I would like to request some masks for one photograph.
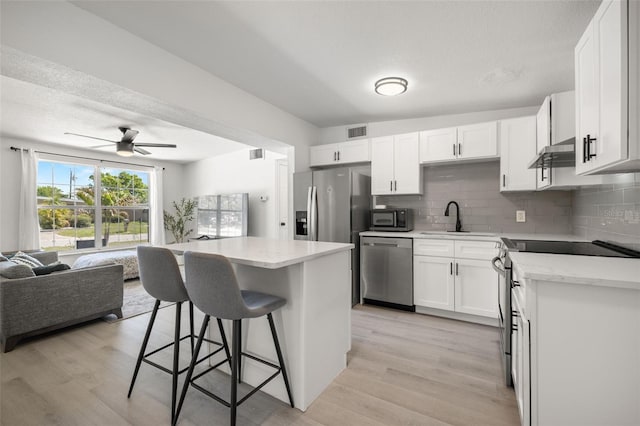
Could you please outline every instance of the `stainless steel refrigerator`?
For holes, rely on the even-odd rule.
[[[294,238],[300,240],[352,243],[356,246],[352,251],[352,306],[360,302],[360,254],[359,233],[369,229],[371,197],[370,182],[370,177],[358,171],[358,168],[337,168],[294,174],[294,207],[296,224]]]

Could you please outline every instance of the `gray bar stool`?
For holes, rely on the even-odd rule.
[[[191,345],[191,353],[194,353],[194,334],[193,303],[189,301],[190,327],[190,334],[180,338],[181,309],[182,303],[189,300],[175,255],[168,249],[146,246],[137,246],[137,253],[140,278],[144,288],[156,300],[137,360],[127,398],[131,396],[142,361],[172,375],[172,395],[171,418],[173,423],[176,413],[176,400],[178,376],[186,371],[188,367],[178,370],[180,341],[189,338]],[[161,301],[176,302],[174,341],[145,354],[149,339]],[[173,345],[173,367],[169,369],[148,359],[148,357]],[[222,343],[206,340],[221,347],[199,360],[196,364],[204,361],[224,349],[229,360],[230,356],[229,351],[221,320],[217,320],[222,339]]]
[[[208,396],[230,408],[230,424],[235,426],[237,407],[279,374],[282,373],[290,404],[294,408],[293,399],[285,366],[272,315],[273,312],[286,304],[286,300],[276,296],[253,291],[240,290],[234,270],[226,257],[219,255],[198,253],[188,251],[184,253],[186,276],[186,288],[191,300],[205,315],[185,381],[173,424],[175,425],[190,384]],[[230,402],[228,402],[193,382],[214,369],[213,367],[192,378],[196,360],[202,344],[210,316],[234,321],[233,323]],[[279,363],[277,365],[241,351],[241,319],[255,318],[267,315]],[[236,384],[240,382],[240,364],[242,355],[269,366],[277,371],[238,401]]]

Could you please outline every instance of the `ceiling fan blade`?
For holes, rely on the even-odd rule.
[[[109,147],[113,147],[113,145],[95,145],[97,146],[92,146],[89,148],[95,149]]]
[[[63,133],[66,135],[71,135],[98,140],[105,141],[113,143],[119,143],[119,141],[115,141],[102,138],[85,135],[68,132]]]
[[[177,145],[173,144],[163,144],[145,143],[135,143],[136,146],[154,147],[173,148],[177,148]]]
[[[123,131],[123,136],[121,141],[124,142],[129,143],[133,142],[139,133],[139,131],[128,128],[120,128],[121,131]]]
[[[138,152],[139,153],[144,155],[148,155],[152,153],[148,151],[141,148],[135,147],[134,146],[134,151]]]

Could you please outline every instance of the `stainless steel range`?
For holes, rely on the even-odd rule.
[[[512,263],[508,252],[525,252],[570,255],[618,257],[640,258],[640,252],[602,241],[596,240],[591,242],[567,241],[524,240],[501,238],[503,243],[499,255],[492,260],[493,267],[499,274],[499,322],[501,349],[503,356],[503,369],[506,386],[512,386],[511,367],[512,321],[513,312],[511,306],[511,289],[519,284],[513,277]]]

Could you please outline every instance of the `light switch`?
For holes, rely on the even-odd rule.
[[[526,222],[526,214],[525,210],[517,210],[516,213],[516,222]]]

